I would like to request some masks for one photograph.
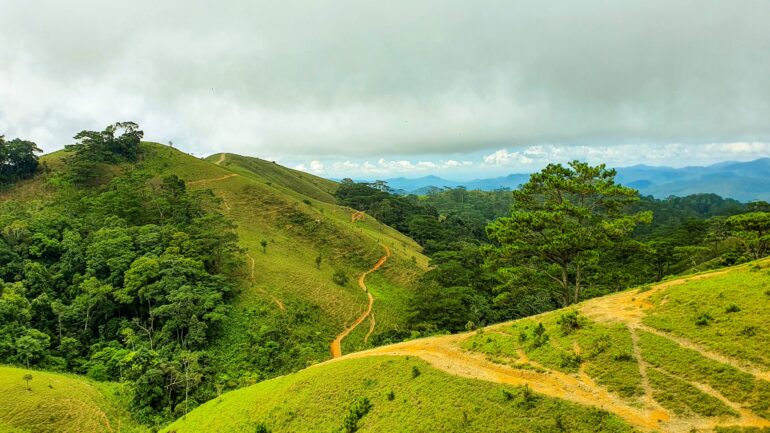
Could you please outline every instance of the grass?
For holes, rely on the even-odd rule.
[[[124,387],[119,384],[95,382],[82,377],[9,367],[0,367],[0,431],[17,433],[52,432],[88,433],[92,432],[119,431],[128,433],[148,431],[133,422],[125,409],[128,400]],[[27,390],[27,385],[23,377],[29,373],[32,377],[29,383],[31,390]]]
[[[731,401],[741,403],[763,418],[770,419],[770,383],[758,379],[731,366],[714,361],[706,358],[694,350],[684,348],[666,338],[640,331],[639,342],[644,360],[655,367],[682,380],[705,383]]]
[[[241,246],[245,249],[240,286],[235,302],[237,310],[224,326],[224,337],[213,353],[228,375],[236,375],[243,364],[254,357],[253,352],[261,350],[259,341],[251,340],[248,335],[271,329],[299,347],[286,368],[276,373],[284,373],[329,358],[328,344],[367,306],[366,294],[357,286],[357,276],[371,267],[383,253],[380,243],[388,244],[394,253],[386,273],[376,276],[382,283],[371,287],[375,297],[375,315],[379,325],[398,326],[404,322],[403,304],[417,275],[427,266],[427,260],[413,240],[369,217],[355,223],[351,222],[352,210],[333,204],[336,183],[259,159],[227,154],[220,166],[212,164],[221,158],[214,154],[205,161],[164,146],[144,143],[144,167],[161,175],[175,174],[186,180],[222,179],[194,184],[190,188],[209,188],[223,200],[222,211],[237,223]],[[363,337],[368,330],[368,321],[344,341],[346,351],[363,346]],[[335,270],[341,270],[349,276],[348,283],[341,287],[331,279]],[[315,259],[320,255],[322,259],[320,269],[316,268]],[[262,239],[268,242],[265,251],[260,244]],[[249,255],[253,261],[253,279],[250,268]],[[278,301],[286,307],[283,312],[278,307]],[[239,175],[221,179],[234,173]],[[388,287],[378,292],[377,287]],[[252,380],[251,374],[244,379]]]
[[[653,396],[661,405],[677,414],[683,415],[696,414],[709,417],[730,416],[738,416],[738,413],[733,410],[717,398],[702,392],[695,387],[682,380],[656,369],[651,369],[647,372],[650,384],[653,388]]]
[[[570,316],[569,312],[562,310],[542,315],[535,319],[523,319],[498,329],[504,333],[483,332],[476,334],[463,343],[463,349],[485,353],[497,359],[513,363],[519,358],[517,351],[522,350],[529,359],[547,368],[567,373],[576,373],[583,364],[587,375],[599,384],[624,397],[631,398],[642,394],[640,373],[633,352],[631,338],[627,329],[621,324],[610,325],[598,324],[578,315],[579,328],[565,334],[562,326],[559,322],[563,316]],[[535,337],[535,329],[542,323],[545,332],[541,338]]]
[[[208,431],[224,432],[254,432],[254,426],[262,424],[274,433],[287,432],[320,432],[339,431],[354,408],[366,399],[371,406],[356,422],[361,432],[500,432],[621,432],[633,430],[617,418],[607,413],[535,394],[526,389],[460,378],[443,373],[416,359],[389,357],[374,357],[330,363],[232,392],[205,404],[163,430],[178,433]]]
[[[770,273],[764,269],[745,266],[738,270],[704,280],[692,281],[654,295],[651,299],[655,306],[644,320],[645,324],[683,337],[729,356],[749,361],[770,368],[770,308],[770,297],[765,292],[770,286]]]

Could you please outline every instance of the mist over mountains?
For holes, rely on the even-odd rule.
[[[714,193],[726,198],[731,198],[745,202],[757,200],[770,200],[770,158],[762,158],[753,161],[745,162],[723,162],[708,166],[695,166],[678,168],[641,165],[618,168],[617,180],[621,183],[639,190],[642,195],[651,195],[657,198],[664,198],[671,195],[682,196],[699,193]],[[435,188],[450,188],[463,186],[468,189],[491,190],[502,188],[514,189],[529,179],[529,173],[515,173],[505,176],[465,181],[451,180],[432,175],[415,178],[400,177],[385,179],[391,189],[403,194],[424,194]]]

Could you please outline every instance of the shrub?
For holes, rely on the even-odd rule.
[[[358,421],[370,411],[373,406],[367,397],[360,397],[351,407],[343,422],[343,431],[346,433],[355,433],[358,429]]]
[[[740,307],[739,307],[735,304],[730,304],[726,307],[725,312],[728,313],[733,313],[741,311]]]
[[[503,388],[502,393],[504,400],[509,401],[513,400],[514,396],[514,394],[508,390]]]
[[[562,335],[566,336],[571,334],[581,328],[580,319],[577,311],[571,311],[566,313],[561,314],[557,320],[557,324],[561,326]]]
[[[390,390],[386,395],[386,397],[388,401],[392,401],[395,399],[395,395],[394,391]]]
[[[522,389],[521,393],[517,401],[517,405],[524,408],[531,408],[534,404],[536,400],[535,394],[533,393],[528,385],[525,385]]]
[[[349,278],[345,272],[341,270],[335,270],[334,275],[333,273],[332,279],[335,283],[341,286],[345,286],[348,282]]]
[[[531,344],[532,348],[536,348],[540,347],[544,345],[549,341],[549,337],[542,323],[538,323],[538,325],[534,328],[532,336],[532,342]]]
[[[748,337],[752,337],[756,335],[757,331],[757,327],[755,326],[746,326],[740,331],[740,335],[743,336]]]
[[[634,357],[632,354],[628,353],[619,353],[614,355],[613,356],[613,360],[617,362],[625,362],[634,361]]]
[[[419,369],[415,366],[412,367],[411,375],[412,373],[412,378],[417,378],[421,373]]]
[[[706,326],[710,324],[713,319],[713,317],[708,313],[704,312],[699,315],[698,316],[695,320],[695,324],[698,326]]]
[[[582,361],[582,359],[580,355],[574,352],[562,352],[560,355],[560,365],[562,368],[575,369],[579,368]]]
[[[271,433],[271,431],[264,423],[260,422],[255,426],[255,430],[254,433]]]
[[[304,199],[301,201],[307,205],[311,205],[312,207],[312,202],[308,199]]]

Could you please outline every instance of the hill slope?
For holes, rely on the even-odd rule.
[[[472,333],[416,340],[355,353],[296,374],[232,393],[204,405],[168,428],[169,433],[213,429],[224,432],[247,431],[260,421],[277,433],[299,429],[305,431],[327,431],[344,417],[344,409],[360,396],[369,397],[375,404],[360,422],[360,431],[471,431],[580,431],[585,420],[601,417],[603,425],[622,432],[619,420],[638,431],[758,431],[770,428],[770,360],[767,349],[770,338],[770,277],[768,260],[684,278],[588,301],[574,307],[495,326]],[[399,407],[405,417],[395,417],[388,401],[380,396],[388,389],[394,390],[396,401],[405,394],[411,405],[419,404],[419,414],[411,418],[408,409]],[[568,427],[553,405],[545,416],[541,404],[554,405],[554,398],[572,403]],[[408,374],[409,367],[426,370],[414,357],[430,364],[430,384]],[[517,416],[532,416],[549,425],[517,424]],[[462,420],[452,419],[445,408],[455,406],[466,414]],[[518,386],[506,394],[491,384]],[[331,389],[322,399],[309,398],[327,387]],[[482,400],[475,412],[467,405],[476,399]],[[539,402],[522,406],[522,399]],[[530,389],[537,396],[525,398]],[[464,422],[475,422],[470,430]]]
[[[0,366],[0,431],[16,433],[37,432],[69,432],[73,433],[122,432],[128,433],[146,431],[133,423],[125,408],[125,403],[120,400],[120,386],[116,384],[94,382],[80,377]],[[29,391],[23,377],[27,374],[32,375]]]
[[[331,343],[369,308],[369,296],[358,284],[357,278],[380,260],[384,246],[393,252],[390,258],[377,272],[378,280],[366,283],[374,298],[372,312],[340,342],[343,353],[370,346],[372,338],[403,324],[406,319],[406,301],[412,292],[416,279],[427,266],[427,259],[413,240],[367,216],[334,204],[335,183],[257,159],[221,154],[204,161],[158,143],[142,143],[139,163],[108,167],[103,182],[126,171],[140,169],[157,179],[174,174],[186,181],[187,189],[209,189],[222,200],[221,211],[236,223],[242,250],[242,263],[236,277],[238,287],[220,337],[209,350],[211,369],[221,377],[221,387],[227,390],[295,370],[331,358]],[[0,192],[0,200],[37,201],[44,205],[57,191],[55,178],[63,167],[63,151],[41,157],[44,168],[35,178],[21,182]],[[346,281],[339,285],[333,278],[334,273],[346,276]]]

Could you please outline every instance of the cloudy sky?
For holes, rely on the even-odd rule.
[[[231,1],[223,2],[188,0],[116,1],[0,0],[0,135],[33,139],[47,151],[59,149],[81,129],[97,129],[121,119],[139,122],[150,140],[173,143],[196,156],[224,151],[257,156],[328,176],[378,177],[435,174],[458,179],[534,170],[549,162],[578,158],[620,166],[641,163],[680,166],[770,156],[770,0],[515,1],[511,0]]]

